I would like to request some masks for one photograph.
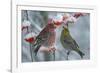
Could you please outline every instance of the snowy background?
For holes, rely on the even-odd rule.
[[[44,28],[47,23],[49,17],[52,17],[58,14],[62,14],[59,12],[54,12],[38,11],[32,11],[22,10],[22,25],[23,27],[23,23],[25,20],[29,20],[31,22],[31,26],[28,28],[31,28],[27,30],[29,31],[28,33],[26,29],[22,31],[22,62],[31,62],[30,49],[30,45],[29,43],[25,41],[25,37],[31,32],[33,32],[37,34],[39,34],[40,31]],[[88,13],[88,15],[81,17],[79,17],[78,21],[73,25],[69,25],[70,34],[72,35],[72,36],[76,41],[79,45],[81,51],[85,53],[85,55],[83,59],[85,59],[85,60],[90,58],[90,16]],[[55,45],[57,49],[55,53],[55,61],[61,61],[66,60],[66,54],[65,50],[62,46],[59,39],[60,39],[60,35],[62,30],[62,26],[60,27],[56,30],[56,41]],[[52,52],[51,54],[38,52],[37,57],[33,59],[35,60],[33,61],[48,61],[46,60],[50,61],[54,61],[53,58]],[[68,56],[69,60],[79,60],[81,59],[79,55],[76,52],[72,51],[69,56],[69,58]],[[74,13],[70,13],[68,14],[72,14]]]

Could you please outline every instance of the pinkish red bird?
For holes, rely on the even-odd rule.
[[[59,25],[60,27],[61,23],[60,24],[58,20],[58,22],[51,19],[45,27],[39,34],[36,38],[34,43],[33,44],[33,48],[35,55],[36,55],[41,46],[42,47],[43,46],[47,48],[48,49],[50,50],[48,51],[54,50],[54,46],[56,34],[55,30]]]

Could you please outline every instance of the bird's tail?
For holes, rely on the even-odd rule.
[[[85,54],[79,50],[77,51],[81,57],[82,59]]]
[[[36,56],[39,49],[41,45],[36,46],[38,45],[34,45],[33,49],[34,51],[35,56]]]
[[[34,51],[36,57],[38,51],[40,47],[39,45]]]

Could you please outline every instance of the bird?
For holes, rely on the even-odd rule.
[[[50,21],[49,19],[49,22],[47,24],[37,36],[35,40],[35,43],[34,41],[32,48],[33,46],[33,50],[36,57],[38,50],[39,52],[40,47],[44,46],[44,47],[48,48],[48,51],[55,50],[54,45],[56,36],[56,32],[55,29],[62,24],[60,22],[56,20],[56,21],[51,19]]]
[[[63,30],[61,32],[60,40],[62,45],[66,51],[67,50],[68,50],[67,55],[67,59],[68,61],[68,57],[71,51],[73,51],[77,52],[80,56],[82,59],[85,54],[81,51],[79,46],[75,40],[73,38],[70,33],[69,29],[67,27],[63,26]]]

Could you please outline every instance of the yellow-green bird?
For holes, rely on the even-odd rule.
[[[67,59],[68,61],[68,57],[70,53],[72,50],[78,53],[81,57],[82,59],[85,54],[81,51],[80,50],[78,45],[74,39],[72,37],[68,28],[63,26],[63,31],[62,29],[60,40],[63,47],[68,50],[67,55]]]

